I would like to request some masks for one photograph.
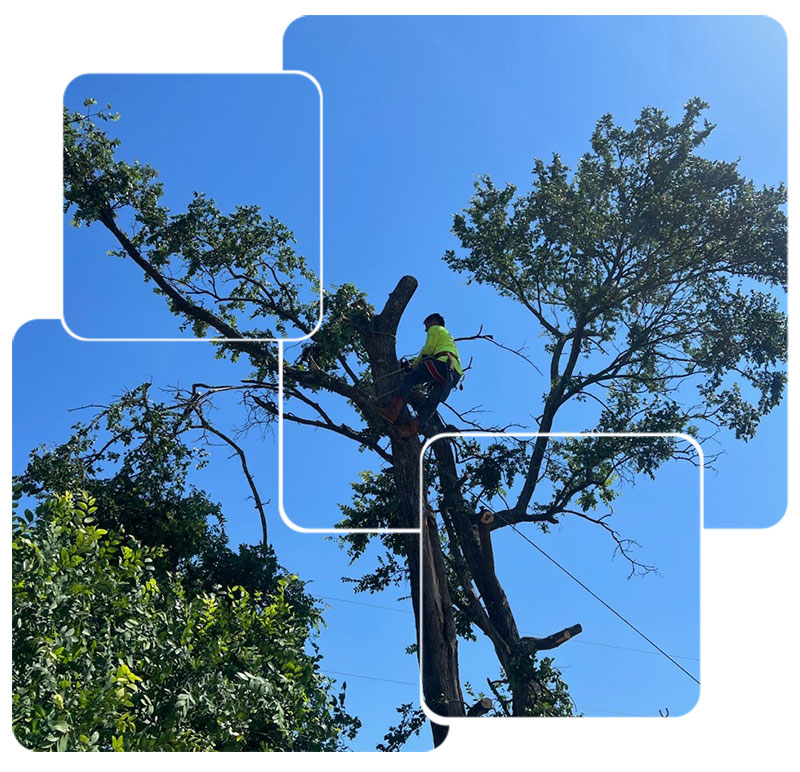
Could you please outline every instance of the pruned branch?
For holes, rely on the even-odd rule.
[[[579,623],[542,638],[527,636],[521,638],[521,642],[528,648],[531,653],[542,650],[551,650],[561,645],[582,632],[582,627]]]
[[[501,681],[494,681],[488,678],[487,679],[487,683],[489,687],[502,707],[505,716],[510,717],[512,714],[509,708],[508,700],[504,698],[497,688],[497,684],[505,682]]]
[[[490,710],[492,709],[493,705],[492,700],[485,696],[467,709],[467,716],[472,717],[476,717],[484,715]]]

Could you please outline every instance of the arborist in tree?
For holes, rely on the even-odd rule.
[[[407,372],[389,406],[378,410],[393,424],[397,419],[411,390],[417,385],[427,383],[433,384],[425,402],[416,417],[408,424],[398,426],[398,434],[405,439],[425,430],[425,425],[435,412],[438,405],[446,400],[451,390],[457,385],[463,374],[458,351],[452,336],[445,327],[445,321],[441,314],[432,313],[423,321],[427,335],[424,346],[417,357],[411,363],[407,363]]]

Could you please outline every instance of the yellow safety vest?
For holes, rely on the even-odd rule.
[[[438,325],[433,325],[428,328],[426,341],[418,356],[413,361],[413,366],[417,366],[423,358],[428,357],[449,363],[459,376],[463,376],[458,350],[452,336],[445,327]]]

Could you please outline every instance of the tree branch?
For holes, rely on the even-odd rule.
[[[225,337],[236,341],[236,347],[258,359],[269,359],[268,350],[264,344],[256,343],[243,337],[238,330],[206,309],[191,302],[178,292],[149,261],[145,259],[123,231],[119,230],[113,212],[110,208],[101,216],[100,221],[117,239],[125,251],[131,258],[156,284],[169,299],[174,309],[217,330]]]
[[[521,642],[533,653],[542,650],[551,650],[563,644],[568,640],[582,632],[582,628],[580,624],[576,624],[557,632],[543,638],[532,637],[526,636],[521,638]]]
[[[541,375],[544,375],[540,368],[530,359],[522,353],[524,346],[517,349],[512,348],[498,342],[494,339],[493,335],[482,333],[483,325],[481,325],[478,332],[474,335],[470,336],[458,337],[453,340],[457,341],[480,340],[484,340],[488,341],[499,348],[509,352],[517,356],[525,361]]]
[[[216,428],[206,420],[198,406],[196,406],[193,411],[200,421],[203,428],[215,435],[227,443],[236,453],[240,460],[241,466],[254,498],[254,502],[260,517],[262,528],[262,541],[265,548],[268,546],[267,523],[263,504],[254,480],[249,470],[245,454],[242,448],[232,439],[220,430]]]

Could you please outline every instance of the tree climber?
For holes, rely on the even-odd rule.
[[[463,374],[456,345],[452,336],[445,327],[445,321],[441,314],[432,313],[423,321],[427,335],[425,343],[419,354],[408,366],[408,371],[399,386],[396,393],[388,407],[377,409],[393,424],[397,419],[413,386],[430,382],[433,386],[417,416],[410,423],[398,426],[398,435],[403,438],[408,438],[424,430],[428,421],[434,414],[438,405],[444,402],[452,389],[456,386]]]

